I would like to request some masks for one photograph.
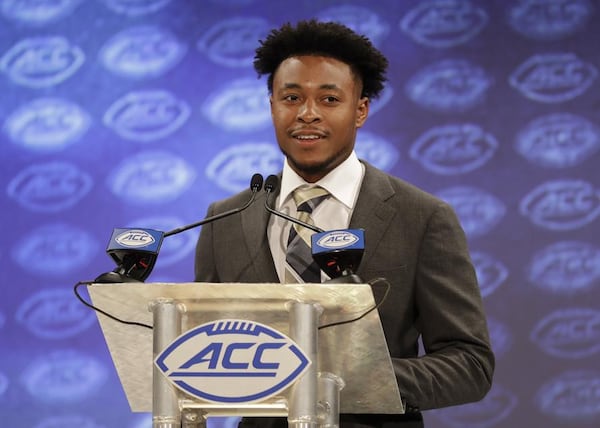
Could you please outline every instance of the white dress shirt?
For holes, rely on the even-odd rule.
[[[296,218],[298,217],[295,203],[291,195],[294,190],[303,186],[310,187],[319,186],[327,190],[332,196],[328,198],[318,205],[311,215],[316,226],[324,230],[331,230],[348,228],[350,220],[364,175],[364,168],[353,151],[347,159],[316,183],[308,183],[294,172],[288,164],[286,159],[284,164],[281,183],[281,189],[273,207],[277,210]],[[282,282],[285,275],[285,261],[287,244],[291,222],[273,214],[270,218],[267,232],[271,251],[278,276]],[[322,281],[329,278],[322,272]]]

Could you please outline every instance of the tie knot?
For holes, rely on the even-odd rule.
[[[299,188],[293,191],[292,196],[297,206],[297,210],[310,213],[325,199],[330,195],[328,191],[321,187],[305,187],[303,188]]]

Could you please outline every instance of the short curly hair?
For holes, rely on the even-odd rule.
[[[287,58],[298,55],[316,55],[334,58],[349,65],[352,70],[361,80],[363,86],[361,96],[371,98],[377,98],[383,89],[386,80],[385,73],[389,62],[384,55],[372,45],[369,39],[356,33],[349,28],[341,24],[333,22],[320,22],[316,20],[299,21],[295,28],[289,23],[284,24],[281,28],[272,30],[264,41],[260,39],[260,45],[256,50],[254,62],[254,67],[259,76],[268,75],[268,91],[272,94],[273,84],[273,75],[281,63]]]

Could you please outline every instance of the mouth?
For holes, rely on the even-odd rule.
[[[299,136],[294,136],[295,139],[302,142],[313,142],[321,139],[323,137],[316,135],[303,135]]]
[[[321,139],[325,138],[325,134],[321,132],[312,130],[303,130],[299,131],[291,132],[291,137],[293,138],[301,143],[308,144],[314,143],[321,140]]]

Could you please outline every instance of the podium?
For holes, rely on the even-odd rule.
[[[369,284],[332,284],[148,283],[126,283],[121,284],[91,284],[88,289],[93,305],[119,318],[152,325],[153,329],[119,323],[99,313],[98,320],[132,412],[153,412],[153,428],[205,427],[207,418],[213,416],[274,416],[287,417],[289,426],[297,428],[336,427],[341,413],[369,413],[398,414],[404,411],[377,309],[369,312],[376,304]],[[220,320],[232,319],[260,323],[286,336],[299,346],[310,362],[304,372],[288,387],[259,400],[224,402],[199,398],[174,385],[154,362],[176,339],[198,326]]]

